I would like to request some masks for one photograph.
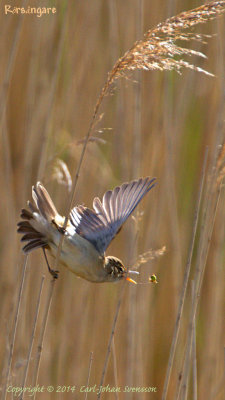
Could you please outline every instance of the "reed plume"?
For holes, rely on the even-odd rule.
[[[155,259],[165,254],[166,250],[166,246],[162,246],[164,247],[155,250],[151,249],[142,254],[138,255],[136,262],[133,265],[132,263],[132,268],[134,269],[138,269],[141,265],[147,263],[147,262]]]
[[[186,41],[194,40],[200,42],[204,42],[209,35],[198,34],[190,32],[184,33],[183,31],[196,25],[213,19],[224,12],[225,8],[225,0],[221,1],[213,1],[192,10],[186,11],[174,16],[159,24],[146,32],[143,39],[135,42],[133,46],[116,62],[112,70],[109,72],[107,80],[100,96],[101,100],[106,93],[113,82],[120,77],[125,75],[128,71],[137,70],[174,70],[179,73],[182,68],[187,68],[201,72],[213,76],[213,75],[205,70],[182,59],[172,58],[176,56],[195,55],[206,58],[206,56],[201,52],[179,46],[175,43],[179,40]]]

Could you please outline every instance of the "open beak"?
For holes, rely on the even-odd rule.
[[[134,284],[136,284],[138,283],[129,277],[126,277],[126,280]],[[139,274],[139,272],[137,271],[128,270],[128,273],[131,274]]]

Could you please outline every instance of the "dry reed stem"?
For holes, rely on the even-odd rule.
[[[18,17],[18,23],[16,29],[10,54],[8,64],[6,70],[5,76],[2,85],[2,89],[0,97],[0,106],[1,104],[0,113],[0,126],[2,126],[2,120],[4,116],[6,108],[8,98],[9,88],[10,82],[17,53],[19,42],[20,36],[22,29],[24,17],[24,13]],[[21,6],[22,7],[26,8],[28,1],[29,0],[24,0]]]
[[[38,316],[39,312],[41,297],[45,276],[42,276],[39,292],[38,297],[35,314],[34,319],[33,327],[31,335],[29,348],[28,350],[28,354],[26,360],[27,360],[26,363],[24,371],[24,373],[21,386],[23,390],[24,386],[25,388],[27,376],[31,355],[34,339],[37,323]],[[24,396],[24,394],[22,391],[22,397],[21,395],[20,400],[22,400]]]
[[[17,53],[24,19],[24,15],[21,15],[18,19],[18,23],[16,29],[10,54],[9,59],[6,70],[4,79],[3,80],[2,89],[0,97],[0,106],[1,104],[0,113],[0,123],[2,130],[3,141],[7,146],[7,160],[10,160],[10,156],[8,142],[7,132],[5,128],[5,123],[3,123],[5,119],[5,115],[8,97],[9,91],[10,82]],[[16,308],[16,312],[13,326],[12,331],[12,342],[11,340],[9,355],[7,367],[5,383],[2,390],[2,399],[6,399],[7,393],[6,391],[9,378],[12,360],[15,341],[18,319],[19,312],[21,301],[25,277],[27,262],[27,256],[25,258],[22,271],[22,275],[18,298]],[[21,7],[26,7],[28,0],[24,0]],[[11,172],[11,164],[9,161],[7,164]],[[13,197],[10,195],[9,199]],[[11,209],[14,210],[14,208]]]
[[[50,284],[47,296],[46,305],[44,311],[44,315],[41,327],[38,345],[37,347],[37,351],[35,359],[34,371],[32,385],[34,388],[37,384],[39,371],[40,363],[42,352],[44,337],[46,329],[48,318],[50,308],[54,289],[55,283],[55,279],[50,280]],[[34,400],[36,396],[36,391],[34,394]]]
[[[187,344],[184,365],[184,371],[181,382],[180,387],[180,400],[185,400],[187,395],[188,377],[191,364],[191,357],[190,357],[192,345],[192,337],[194,322],[196,315],[198,305],[199,301],[201,288],[204,275],[207,258],[211,240],[213,231],[216,214],[220,195],[220,188],[217,189],[215,194],[215,186],[209,184],[208,190],[208,194],[206,202],[205,220],[202,227],[200,237],[200,242],[196,265],[195,280],[194,278],[195,283],[194,300],[193,305],[191,310],[191,314],[187,337]]]
[[[217,154],[217,157],[214,157],[214,164],[212,164],[206,193],[204,200],[203,215],[203,220],[200,233],[200,237],[197,255],[195,278],[194,302],[191,310],[191,314],[187,338],[187,342],[184,365],[184,372],[180,383],[180,387],[178,399],[186,399],[189,372],[191,365],[191,357],[190,357],[192,345],[192,336],[194,323],[196,318],[196,314],[200,296],[200,293],[206,265],[208,253],[212,236],[214,225],[220,194],[221,184],[218,178],[220,171],[218,167],[218,161],[220,158],[220,154]],[[217,149],[215,149],[215,154],[217,153]]]
[[[197,363],[196,344],[196,322],[194,319],[193,330],[193,336],[192,355],[192,360],[193,378],[193,400],[197,400],[198,395],[197,378]],[[192,284],[191,288],[192,294],[192,305],[194,302],[194,282],[192,279]]]
[[[47,99],[41,98],[40,99],[39,111],[37,108],[36,101],[36,80],[35,78],[38,74],[38,50],[41,45],[41,30],[39,24],[39,28],[36,32],[35,38],[32,42],[32,53],[31,53],[29,69],[27,79],[27,90],[26,97],[27,111],[24,120],[24,143],[26,143],[24,150],[23,170],[24,184],[23,199],[22,197],[21,201],[24,205],[27,200],[27,198],[30,194],[30,185],[32,173],[32,169],[29,166],[32,165],[34,156],[34,148],[36,152],[37,145],[35,139],[39,132],[40,118],[40,104],[42,108],[42,103],[47,103]],[[46,95],[47,98],[47,92]]]
[[[177,341],[180,329],[181,318],[183,313],[183,309],[189,277],[190,272],[193,253],[196,234],[197,230],[201,201],[205,177],[208,153],[208,149],[207,147],[205,154],[202,171],[196,207],[194,218],[193,227],[187,261],[183,282],[179,303],[175,326],[172,341],[169,358],[164,385],[163,389],[162,400],[166,400],[173,364],[176,349]]]
[[[172,228],[171,231],[171,239],[173,251],[172,271],[171,272],[174,277],[173,283],[174,287],[178,287],[180,279],[182,261],[181,258],[181,238],[178,220],[177,193],[176,194],[175,162],[174,151],[175,147],[176,137],[174,130],[176,129],[173,119],[174,99],[170,92],[170,74],[165,74],[163,78],[163,117],[162,115],[163,122],[162,124],[165,143],[165,169],[166,193],[168,204],[170,224]],[[175,4],[174,0],[168,0],[166,9],[167,15],[174,15],[175,8]]]
[[[218,172],[217,182],[218,184],[222,183],[223,180],[225,176],[225,140],[224,142],[221,146],[221,147],[218,158],[216,168]]]
[[[57,56],[53,75],[51,83],[49,101],[48,105],[46,109],[46,117],[43,131],[42,142],[42,149],[41,151],[39,167],[37,175],[38,176],[38,180],[42,180],[43,175],[46,167],[47,153],[48,136],[50,128],[52,111],[55,99],[55,95],[57,86],[57,80],[59,76],[59,72],[63,53],[63,46],[65,37],[66,29],[66,18],[67,12],[65,11],[62,30],[61,31],[60,39],[57,52]],[[67,2],[66,5],[67,7]]]
[[[116,133],[115,141],[116,145],[116,153],[117,163],[120,174],[122,181],[125,181],[127,178],[127,164],[124,158],[124,155],[126,151],[125,144],[125,135],[121,134],[125,131],[125,121],[124,117],[125,113],[124,107],[125,105],[124,90],[124,86],[122,85],[122,81],[117,81],[117,88],[120,94],[117,99],[116,104],[115,116],[116,116],[114,132]],[[110,17],[109,21],[110,35],[110,58],[111,66],[119,57],[120,30],[119,23],[119,4],[120,3],[108,0],[108,5],[110,9]]]
[[[223,373],[224,377],[224,382],[225,380],[225,346],[224,349],[224,375]],[[223,385],[224,396],[225,394],[225,389]]]
[[[49,105],[47,117],[45,123],[43,142],[42,151],[39,164],[38,177],[42,177],[46,165],[47,149],[47,134],[49,129],[50,123],[50,118],[51,112],[54,102],[54,95],[55,95],[57,79],[59,71],[61,58],[63,49],[63,45],[66,29],[66,12],[65,12],[62,31],[58,48],[56,64],[52,81],[50,93]],[[46,304],[44,311],[44,315],[40,333],[39,342],[37,349],[35,365],[34,369],[33,382],[33,386],[36,386],[38,379],[39,370],[42,352],[44,337],[46,329],[49,314],[56,280],[54,278],[50,281]],[[34,393],[34,400],[36,396],[36,393]]]
[[[137,290],[132,285],[128,285],[128,302],[127,325],[127,329],[126,352],[127,367],[126,372],[126,384],[131,386],[134,381],[135,365],[135,347],[136,343],[135,338],[136,329],[137,311]],[[128,237],[128,243],[130,243],[130,252],[129,256],[132,260],[136,257],[137,249],[137,244],[139,229],[137,223],[134,230],[129,232]]]
[[[15,342],[16,333],[17,329],[18,318],[20,309],[22,295],[24,284],[25,277],[27,264],[27,256],[25,256],[22,272],[21,281],[19,290],[18,299],[16,305],[16,309],[14,321],[12,329],[12,339],[10,345],[9,357],[8,358],[6,376],[5,380],[5,384],[3,385],[2,394],[2,400],[5,400],[7,395],[7,386],[9,379],[11,366]]]
[[[112,344],[112,348],[113,364],[113,368],[115,387],[118,387],[118,371],[117,367],[116,350],[114,337],[113,335]],[[115,396],[116,400],[119,400],[119,396],[118,392],[115,392]]]
[[[91,351],[90,354],[89,362],[88,373],[86,385],[87,388],[89,385],[90,377],[91,373],[91,369],[93,360],[93,351]],[[84,396],[84,399],[87,400],[88,392],[86,392]]]
[[[132,168],[133,168],[132,173],[132,178],[135,178],[140,175],[141,167],[141,145],[142,133],[141,126],[142,112],[141,114],[142,106],[142,78],[141,71],[136,71],[135,81],[139,84],[134,86],[134,99],[135,103],[134,108],[133,134],[133,147],[132,152],[133,150],[132,161],[133,159]],[[144,5],[143,0],[136,2],[138,10],[137,9],[136,30],[136,34],[139,38],[143,33],[143,23]]]
[[[111,350],[112,341],[114,336],[116,325],[123,296],[125,288],[126,283],[125,279],[122,284],[121,290],[119,296],[119,298],[117,304],[111,331],[105,359],[103,368],[102,373],[101,379],[100,381],[99,388],[103,385],[106,372],[108,364],[110,352]],[[101,397],[102,392],[100,390],[96,398],[100,399]]]
[[[224,270],[224,224],[225,218],[224,195],[224,187],[221,192],[221,193],[214,231],[209,261],[207,268],[209,268],[208,273],[204,279],[204,283],[205,285],[208,276],[213,277],[212,287],[203,291],[201,298],[201,302],[199,314],[202,318],[202,313],[204,306],[202,307],[204,299],[210,302],[210,306],[207,312],[207,316],[209,319],[209,323],[206,329],[206,339],[204,347],[204,360],[203,362],[204,368],[199,370],[199,376],[200,380],[199,389],[199,394],[203,399],[207,397],[210,400],[221,399],[225,399],[225,392],[220,394],[220,398],[217,394],[219,387],[225,389],[224,384],[225,380],[223,364],[223,355],[221,351],[223,347],[223,341],[219,343],[219,336],[222,340],[224,329],[223,331],[222,319],[219,317],[224,315],[224,295],[225,291]],[[218,363],[218,359],[220,359],[220,368],[217,368]],[[212,365],[212,360],[215,359],[215,364]],[[197,353],[201,356],[201,350]],[[210,366],[211,367],[207,370],[206,366]],[[223,383],[221,387],[221,380],[223,380]],[[214,358],[216,353],[217,355],[216,359]],[[212,376],[212,369],[214,373]]]
[[[213,182],[211,186],[212,190],[212,193],[210,193],[210,186],[209,189],[208,201],[206,200],[205,222],[205,226],[208,221],[207,229],[205,229],[204,235],[201,246],[199,246],[199,250],[197,256],[197,261],[196,276],[199,275],[200,278],[198,284],[198,290],[200,293],[203,278],[205,265],[207,260],[207,256],[214,226],[215,218],[221,191],[222,184],[213,186]],[[212,175],[212,183],[213,181],[214,175]],[[205,228],[203,224],[202,229]],[[202,262],[203,266],[200,266]],[[198,295],[199,297],[199,292]]]
[[[196,360],[196,348],[194,344],[195,343],[196,344],[194,335],[195,333],[195,320],[193,324],[192,323],[191,318],[191,314],[190,312],[189,325],[189,331],[190,335],[189,338],[189,342],[186,343],[185,351],[185,355],[183,360],[182,373],[182,378],[179,387],[177,398],[177,400],[186,400],[186,399],[188,392],[188,383],[190,371],[189,366],[191,365],[191,361],[192,361],[192,365],[197,365],[195,364]],[[193,370],[193,394],[196,388],[195,393],[197,396],[197,374],[196,376],[197,370]],[[191,282],[191,309],[193,308],[194,304],[194,296],[195,284],[193,280]],[[183,387],[182,386],[182,381],[183,383]],[[182,389],[183,389],[183,393],[182,394]]]
[[[138,343],[136,339],[137,333],[137,289],[134,288],[133,285],[129,285],[128,290],[128,303],[127,326],[127,335],[126,358],[127,365],[126,374],[126,382],[130,387],[135,381],[139,381],[137,374],[138,371],[141,376],[142,374],[141,370],[136,368],[136,356]],[[131,147],[132,156],[131,175],[133,180],[140,175],[141,167],[141,154],[142,128],[141,124],[142,120],[142,75],[141,71],[136,71],[134,78],[137,83],[133,88],[134,102],[134,115],[133,120],[132,143],[132,149]],[[135,229],[129,231],[127,239],[130,245],[129,258],[131,262],[137,257],[138,251],[139,220],[137,218],[137,222],[135,225]],[[143,0],[139,0],[135,2],[136,10],[136,36],[140,38],[143,34],[143,25],[144,5]],[[131,397],[129,393],[125,397]]]
[[[172,228],[171,231],[171,239],[173,251],[172,273],[174,276],[174,288],[179,285],[182,261],[181,258],[181,238],[178,219],[177,192],[176,194],[175,163],[174,151],[176,140],[176,136],[174,133],[175,128],[173,118],[174,99],[170,92],[170,74],[165,74],[163,77],[163,93],[164,91],[163,100],[163,122],[162,124],[165,143],[165,169],[166,193],[168,204],[170,224]],[[169,0],[167,7],[167,15],[174,15],[174,0]]]
[[[5,181],[5,186],[7,193],[7,202],[8,222],[8,227],[12,226],[11,230],[13,231],[16,223],[16,218],[15,209],[16,209],[14,200],[15,198],[13,188],[13,170],[11,153],[10,148],[9,136],[7,131],[6,116],[3,117],[3,122],[2,131],[4,132],[3,135],[2,145],[4,149],[3,155],[3,159],[5,164],[5,171],[4,175]],[[15,234],[11,239],[15,242]],[[12,246],[16,245],[14,244],[12,243]]]

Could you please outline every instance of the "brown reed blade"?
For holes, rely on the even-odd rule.
[[[216,166],[218,173],[217,179],[216,182],[218,185],[219,186],[224,178],[225,174],[225,142],[222,143],[220,150],[218,154]]]

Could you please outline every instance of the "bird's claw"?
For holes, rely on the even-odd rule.
[[[58,270],[54,270],[50,267],[46,254],[44,246],[42,249],[43,251],[46,262],[48,269],[49,272],[52,276],[54,280],[58,279],[58,275],[59,271]]]
[[[53,279],[56,279],[54,280],[58,279],[59,270],[58,272],[58,270],[54,270],[50,268],[49,269],[49,273],[52,275]]]

